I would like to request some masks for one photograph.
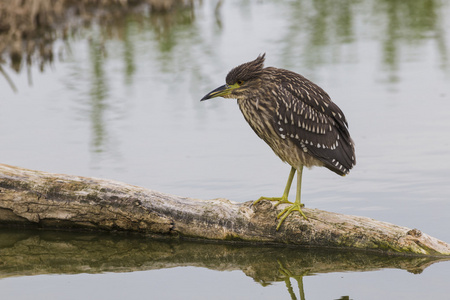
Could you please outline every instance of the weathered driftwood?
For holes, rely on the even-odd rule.
[[[450,245],[419,231],[368,218],[338,214],[315,209],[303,209],[309,219],[305,220],[296,214],[289,216],[278,232],[276,214],[286,206],[280,205],[275,208],[272,202],[264,201],[254,206],[250,202],[242,203],[234,203],[224,199],[202,200],[170,195],[115,181],[36,171],[0,164],[0,225],[46,228],[131,231],[140,233],[221,241],[230,241],[275,244],[284,244],[320,247],[335,247],[374,250],[398,254],[450,255]]]

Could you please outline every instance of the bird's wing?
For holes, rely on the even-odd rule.
[[[277,99],[277,119],[274,125],[280,137],[284,139],[288,138],[292,140],[304,151],[323,162],[326,167],[335,172],[341,175],[347,174],[355,163],[354,147],[347,128],[347,122],[343,113],[330,99],[327,93],[313,83],[305,79],[306,83],[300,88],[295,88],[291,82],[284,82],[280,87],[280,93],[283,95]]]
[[[341,126],[346,127],[349,125],[342,111],[336,104],[332,102],[330,96],[320,87],[303,76],[288,70],[291,75],[283,77],[281,86],[296,98],[299,99],[319,112],[331,117],[337,123]]]

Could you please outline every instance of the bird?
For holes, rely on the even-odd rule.
[[[354,143],[348,130],[348,123],[342,110],[333,102],[328,94],[320,87],[300,74],[285,69],[272,67],[264,67],[265,53],[259,55],[255,60],[242,64],[234,68],[227,74],[225,84],[213,90],[204,96],[201,101],[219,97],[236,99],[239,107],[245,119],[256,134],[269,145],[275,154],[284,162],[288,163],[291,167],[287,183],[281,197],[261,197],[251,204],[254,205],[263,200],[277,201],[276,206],[282,203],[291,204],[277,215],[278,223],[277,232],[286,218],[294,211],[298,211],[304,219],[309,220],[302,210],[304,205],[301,201],[301,185],[304,166],[308,168],[315,166],[325,167],[341,176],[347,175],[356,163]],[[297,173],[297,182],[296,197],[294,203],[288,200],[289,193],[296,171]]]

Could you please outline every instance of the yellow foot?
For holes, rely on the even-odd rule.
[[[299,211],[299,212],[306,220],[308,219],[303,212],[302,213],[301,207],[304,207],[304,204],[303,204],[296,202],[294,204],[286,208],[280,213],[277,216],[278,220],[279,218],[280,220],[277,226],[276,230],[278,230],[285,219],[294,211]]]
[[[288,199],[289,198],[281,196],[283,197],[260,197],[258,200],[254,201],[252,205],[256,205],[258,203],[263,200],[276,201],[278,201],[279,202],[274,205],[277,206],[282,203],[288,203],[293,204],[292,202],[288,201]]]

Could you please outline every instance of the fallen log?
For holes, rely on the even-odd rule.
[[[251,202],[235,203],[225,199],[202,200],[171,195],[115,181],[30,170],[12,166],[0,164],[0,226],[7,226],[72,230],[115,231],[137,232],[143,234],[179,238],[185,238],[246,243],[297,245],[311,247],[346,248],[379,251],[389,254],[416,255],[450,255],[450,245],[417,230],[391,224],[364,217],[346,215],[315,209],[303,208],[308,220],[294,214],[286,219],[279,231],[276,231],[277,220],[276,216],[286,205],[274,206],[273,202],[263,201],[254,206]]]

